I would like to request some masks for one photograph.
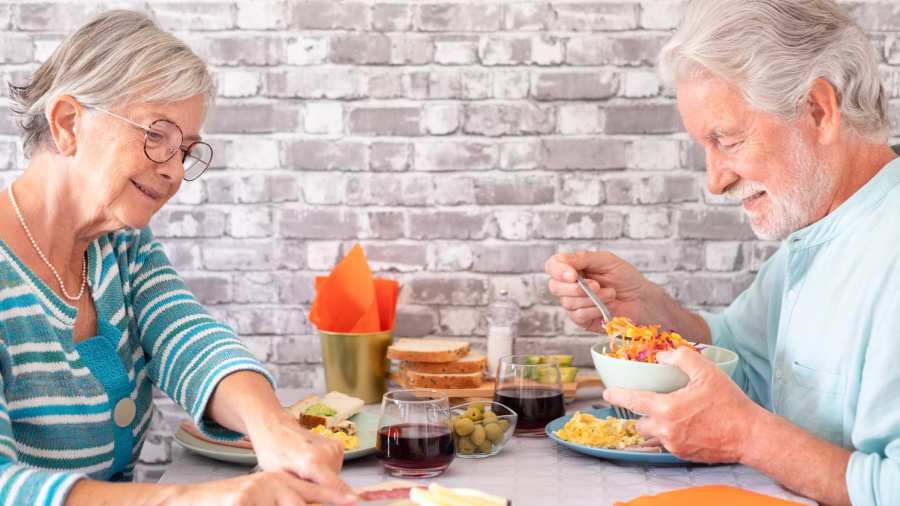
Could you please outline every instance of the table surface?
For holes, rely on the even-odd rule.
[[[565,448],[546,438],[536,439],[514,437],[498,455],[481,459],[455,459],[446,472],[433,480],[445,486],[474,488],[511,499],[515,506],[557,504],[584,504],[603,505],[685,487],[712,484],[730,485],[806,504],[817,504],[793,494],[752,468],[740,465],[696,466],[653,466],[617,463],[587,456]],[[250,467],[211,460],[192,453],[173,443],[172,463],[160,479],[160,483],[194,483],[229,478],[250,472]],[[371,485],[390,479],[374,456],[345,462],[341,476],[352,488]],[[580,392],[575,401],[566,407],[569,413],[579,409],[590,409],[591,405],[600,402],[598,388]],[[307,395],[309,391],[291,390],[278,393],[286,405]],[[367,406],[365,410],[377,412],[378,406]]]

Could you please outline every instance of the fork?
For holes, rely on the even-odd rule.
[[[611,405],[612,408],[617,418],[631,420],[635,420],[640,418],[640,415],[628,409],[615,405]]]
[[[597,295],[593,291],[589,286],[584,278],[580,273],[576,271],[576,281],[579,286],[593,303],[600,311],[605,324],[612,320],[612,316],[609,310]]]

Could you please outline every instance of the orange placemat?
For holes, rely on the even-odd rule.
[[[708,485],[674,490],[651,496],[643,496],[627,502],[616,502],[614,506],[802,506],[801,503],[777,498],[726,485]]]

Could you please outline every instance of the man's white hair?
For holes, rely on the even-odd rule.
[[[156,103],[176,102],[203,94],[207,110],[215,98],[215,85],[204,62],[183,42],[171,34],[160,29],[155,22],[142,13],[126,10],[113,10],[103,13],[68,36],[36,71],[28,84],[21,86],[10,85],[10,93],[24,133],[24,145],[27,156],[38,146],[53,149],[46,107],[58,96],[71,95],[85,105],[108,108],[133,101]]]
[[[822,78],[832,85],[839,100],[842,117],[853,131],[872,142],[885,142],[888,134],[887,103],[879,71],[877,53],[861,28],[833,0],[692,0],[676,33],[660,53],[660,70],[663,80],[670,86],[682,80],[710,73],[738,86],[751,106],[787,120],[795,118],[804,104],[814,81]]]

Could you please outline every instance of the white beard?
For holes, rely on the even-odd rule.
[[[755,211],[747,211],[753,231],[762,240],[782,240],[792,233],[812,223],[824,197],[833,192],[836,181],[802,141],[798,133],[790,141],[793,179],[783,193],[774,193],[760,183],[743,180],[725,192],[725,197],[739,202],[761,191],[765,191],[770,204],[768,208]]]

